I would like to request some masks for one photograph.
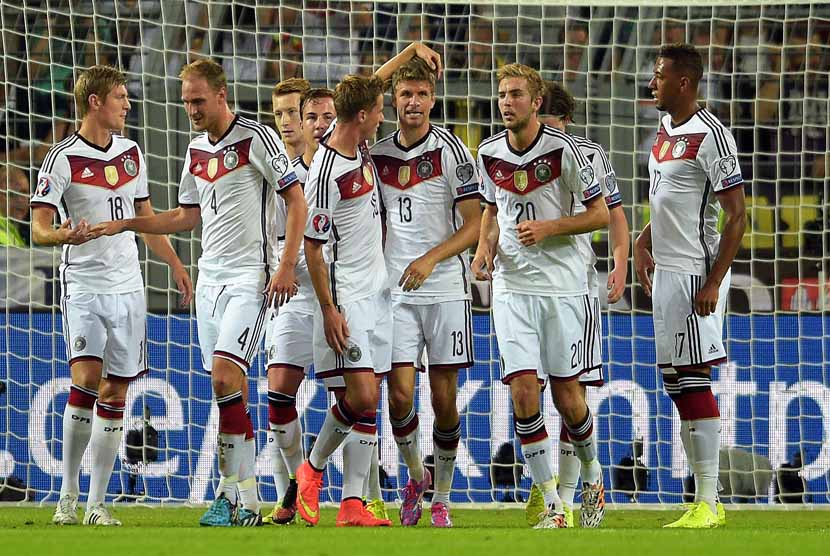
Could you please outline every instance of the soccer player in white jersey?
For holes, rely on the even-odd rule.
[[[314,347],[315,374],[319,377],[343,375],[346,391],[328,413],[311,453],[297,472],[299,514],[312,526],[319,521],[319,498],[323,470],[331,454],[351,434],[365,449],[344,454],[344,485],[337,526],[389,526],[391,521],[377,518],[363,508],[361,497],[376,443],[376,414],[378,391],[375,373],[388,373],[391,363],[391,304],[382,249],[382,235],[376,171],[365,144],[383,120],[383,81],[378,77],[347,76],[335,89],[335,105],[338,118],[336,127],[314,156],[305,189],[309,210],[304,247],[309,271],[321,310],[315,316]],[[364,427],[352,430],[358,421]]]
[[[451,527],[449,500],[460,434],[460,421],[456,406],[458,369],[473,365],[470,272],[464,253],[477,242],[481,220],[479,182],[473,157],[461,141],[449,131],[431,124],[429,117],[435,102],[435,75],[423,60],[415,57],[392,76],[392,92],[400,129],[373,145],[371,153],[380,177],[386,227],[385,257],[392,295],[394,324],[393,335],[392,370],[388,376],[390,420],[397,445],[408,467],[410,478],[402,493],[400,515],[402,526],[415,526],[420,518],[423,494],[432,484],[430,473],[424,467],[418,441],[418,417],[414,404],[417,367],[421,367],[421,354],[426,346],[435,422],[433,436],[436,477],[432,502],[432,526]]]
[[[221,66],[211,60],[197,60],[182,69],[182,101],[195,130],[203,132],[190,143],[185,158],[179,191],[179,208],[156,215],[111,223],[106,233],[125,229],[165,234],[191,230],[202,220],[202,251],[196,295],[198,333],[204,367],[211,372],[212,384],[219,408],[219,458],[221,479],[217,499],[199,522],[205,526],[260,525],[255,476],[255,447],[253,426],[246,412],[247,391],[243,390],[246,373],[259,347],[270,302],[285,303],[295,292],[295,270],[307,206],[285,149],[273,129],[234,114],[228,105],[226,78]],[[286,237],[276,273],[272,274],[275,265],[276,211],[275,189],[287,206]]]
[[[290,159],[293,160],[303,155],[308,143],[302,130],[302,125],[300,107],[300,97],[312,87],[306,79],[300,78],[289,78],[278,83],[272,90],[272,107],[277,130],[284,144]]]
[[[63,418],[63,469],[60,499],[52,521],[58,524],[76,524],[80,465],[88,443],[92,458],[92,470],[84,525],[120,525],[103,503],[123,433],[123,420],[128,383],[148,371],[146,336],[146,305],[136,243],[132,231],[101,239],[90,228],[102,221],[152,214],[145,159],[137,143],[116,133],[124,128],[129,106],[125,75],[110,66],[95,66],[82,73],[74,87],[76,109],[82,120],[80,130],[50,149],[39,171],[37,188],[31,201],[33,242],[39,245],[62,245],[60,273],[65,339],[72,382]],[[149,248],[170,266],[174,280],[183,295],[182,306],[189,305],[192,295],[191,279],[166,237],[146,234],[142,237]],[[52,227],[57,212],[61,227]]]
[[[278,524],[291,523],[296,513],[296,470],[303,461],[302,432],[296,407],[297,392],[313,361],[311,341],[313,336],[313,318],[316,302],[302,247],[299,253],[296,273],[299,286],[298,293],[277,312],[272,314],[266,333],[265,345],[267,361],[269,423],[269,444],[278,496],[278,502],[270,516],[271,521]],[[308,89],[298,101],[298,110],[302,113],[301,126],[304,148],[303,154],[292,161],[300,185],[305,185],[308,170],[321,138],[335,117],[334,92],[329,89]],[[291,110],[291,106],[283,105],[283,110]],[[285,212],[281,203],[277,211]]]
[[[698,85],[703,74],[702,60],[698,51],[688,43],[662,46],[658,53],[650,86],[658,110],[665,112],[649,157],[651,221],[636,240],[634,254],[637,275],[646,293],[652,297],[657,361],[667,393],[677,407],[681,423],[681,440],[696,483],[695,503],[681,518],[666,526],[680,528],[709,528],[725,524],[725,514],[717,499],[720,435],[720,415],[716,399],[711,391],[711,367],[726,361],[726,354],[722,338],[724,314],[730,285],[730,268],[741,242],[746,220],[742,174],[738,163],[736,143],[731,133],[707,110],[698,104]],[[720,208],[727,214],[722,234],[717,231]]]
[[[614,267],[608,272],[607,287],[608,304],[614,303],[622,297],[626,283],[630,240],[628,223],[623,208],[615,173],[603,148],[598,144],[585,138],[571,134],[582,152],[591,162],[609,210],[609,236]],[[560,430],[559,445],[559,455],[558,492],[564,504],[566,521],[569,527],[573,526],[573,501],[580,473],[581,463],[570,441],[567,428],[563,422]],[[564,132],[573,119],[576,104],[572,95],[559,83],[550,81],[545,83],[546,89],[539,118],[540,122]],[[578,236],[578,246],[586,262],[591,305],[594,323],[589,341],[601,347],[602,339],[598,276],[595,267],[597,257],[593,250],[590,233]],[[601,359],[586,364],[588,370],[578,377],[584,399],[586,386],[600,387],[605,383]],[[537,485],[533,485],[527,506],[527,521],[535,526],[544,507],[543,497]],[[582,520],[581,527],[596,527],[598,522]],[[574,204],[574,210],[577,214],[585,209],[581,204]],[[585,516],[595,518],[597,514]]]
[[[584,260],[579,250],[577,236],[606,226],[610,217],[592,166],[571,136],[539,123],[538,114],[545,86],[536,70],[520,64],[510,64],[498,69],[498,103],[506,130],[482,142],[477,152],[482,194],[487,204],[482,219],[481,234],[472,269],[480,279],[493,279],[493,315],[503,367],[503,382],[510,385],[516,432],[533,479],[541,488],[547,508],[536,528],[565,528],[564,507],[557,493],[551,455],[552,446],[541,413],[537,374],[541,371],[549,375],[554,402],[565,423],[578,458],[586,464],[583,473],[583,512],[599,514],[591,519],[601,520],[604,511],[602,471],[597,460],[592,416],[583,397],[577,378],[589,369],[585,365],[599,359],[598,346],[588,341],[592,333],[593,321]],[[577,201],[587,208],[577,215],[572,208]]]

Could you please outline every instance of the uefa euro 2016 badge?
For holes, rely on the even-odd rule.
[[[417,164],[416,171],[417,175],[422,179],[426,179],[432,176],[433,170],[433,165],[431,161],[426,159],[421,161]]]
[[[686,151],[688,144],[688,139],[685,137],[680,137],[677,141],[672,149],[672,154],[673,158],[677,159],[681,158]]]
[[[238,166],[239,162],[239,156],[237,152],[233,150],[228,150],[225,154],[223,160],[223,164],[227,170],[233,170]]]
[[[523,191],[527,188],[528,184],[528,176],[526,171],[522,170],[513,173],[514,183],[516,190]]]
[[[534,174],[536,179],[540,182],[544,183],[550,180],[552,173],[551,167],[546,163],[542,162],[537,165],[534,170]]]
[[[349,360],[354,363],[358,362],[362,356],[362,352],[359,346],[352,344],[347,348],[346,355]]]
[[[133,159],[128,157],[124,159],[124,163],[123,164],[125,172],[131,177],[136,177],[138,169],[136,163]]]

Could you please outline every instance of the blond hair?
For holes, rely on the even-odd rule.
[[[183,80],[195,77],[200,77],[206,80],[210,88],[215,92],[227,87],[227,79],[224,71],[221,65],[214,61],[209,59],[200,59],[184,66],[179,74],[179,78]]]
[[[126,76],[120,71],[112,66],[102,65],[96,65],[82,72],[75,83],[73,92],[75,98],[77,115],[82,119],[86,116],[89,111],[89,96],[94,94],[100,98],[102,102],[109,93],[116,87],[127,83]]]
[[[371,110],[375,105],[378,96],[383,94],[385,87],[382,79],[376,76],[367,77],[355,75],[347,75],[337,86],[335,90],[335,107],[339,122],[351,122],[361,110]]]
[[[404,81],[419,81],[428,82],[430,89],[434,94],[435,89],[436,77],[434,72],[424,60],[418,57],[414,57],[392,74],[392,91],[394,93],[398,84]]]
[[[298,93],[303,94],[310,90],[311,86],[308,80],[301,78],[292,77],[284,80],[275,85],[272,91],[272,96],[281,96],[294,93]]]
[[[526,80],[529,94],[533,99],[543,96],[545,89],[545,85],[539,73],[531,67],[523,64],[514,63],[505,65],[498,69],[496,76],[499,83],[503,80],[509,78],[523,78]]]

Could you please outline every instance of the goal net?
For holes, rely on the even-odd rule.
[[[707,65],[700,98],[735,134],[745,181],[749,222],[733,271],[726,330],[729,361],[713,371],[723,421],[720,477],[725,501],[764,504],[783,502],[828,503],[830,463],[830,309],[827,154],[830,63],[830,4],[777,2],[634,2],[567,8],[563,2],[366,2],[291,0],[279,2],[44,0],[1,3],[0,20],[2,43],[0,225],[0,304],[0,487],[7,496],[25,494],[30,501],[53,502],[59,493],[62,451],[61,421],[70,382],[59,307],[58,250],[30,247],[28,197],[47,148],[76,129],[72,85],[82,67],[107,62],[127,71],[131,106],[126,133],[145,149],[155,209],[175,208],[183,154],[192,134],[180,101],[179,69],[188,61],[208,55],[225,65],[234,110],[272,125],[271,89],[278,80],[299,75],[328,87],[349,72],[369,73],[410,41],[422,40],[442,54],[445,66],[432,119],[452,129],[472,149],[501,127],[495,100],[495,69],[514,60],[539,69],[545,78],[563,82],[579,101],[574,131],[606,146],[615,169],[634,236],[649,221],[647,155],[659,117],[647,88],[657,48],[663,43],[687,41],[700,47]],[[196,342],[195,314],[176,310],[177,296],[166,267],[141,248],[148,300],[151,373],[131,385],[127,406],[127,432],[108,493],[155,502],[201,502],[212,499],[217,478],[215,444],[218,416]],[[634,282],[631,264],[624,299],[610,307],[602,300],[606,386],[589,390],[607,488],[613,502],[678,503],[691,488],[674,408],[663,391],[655,362],[650,300]],[[488,503],[526,499],[530,481],[514,436],[508,390],[502,385],[486,284],[476,284],[475,366],[459,374],[462,435],[452,501]],[[251,411],[258,430],[260,494],[265,501],[275,499],[264,435],[267,428],[267,389],[262,357],[251,368]],[[384,392],[379,424],[385,493],[389,501],[408,478],[392,438]],[[319,382],[306,380],[298,398],[306,449],[321,425],[330,400]],[[432,453],[429,385],[421,379],[417,395],[424,455]],[[193,271],[200,252],[199,232],[175,236],[173,246]],[[339,500],[342,463],[337,455],[327,471],[324,498]],[[601,276],[607,273],[607,233],[594,235]],[[560,430],[557,414],[547,396],[544,409],[551,437]],[[394,114],[388,107],[382,135],[394,130]],[[88,460],[82,471],[82,491],[88,487]]]

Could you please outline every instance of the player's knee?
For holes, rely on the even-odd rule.
[[[214,393],[219,396],[227,395],[239,390],[240,388],[239,380],[225,373],[213,373],[211,379]]]
[[[457,413],[455,391],[441,390],[432,390],[431,395],[431,402],[434,414],[437,416],[442,416],[451,414],[455,410]]]
[[[527,384],[519,381],[514,381],[511,385],[511,396],[514,408],[514,412],[518,415],[523,416],[529,416],[534,414],[539,411],[539,392],[538,387],[535,382]]]
[[[390,415],[394,418],[402,418],[406,416],[412,408],[413,403],[412,394],[405,388],[393,387],[389,389],[388,399]]]
[[[563,420],[570,425],[575,425],[579,423],[584,419],[587,412],[587,405],[580,397],[571,395],[560,395],[555,401],[555,405]]]

